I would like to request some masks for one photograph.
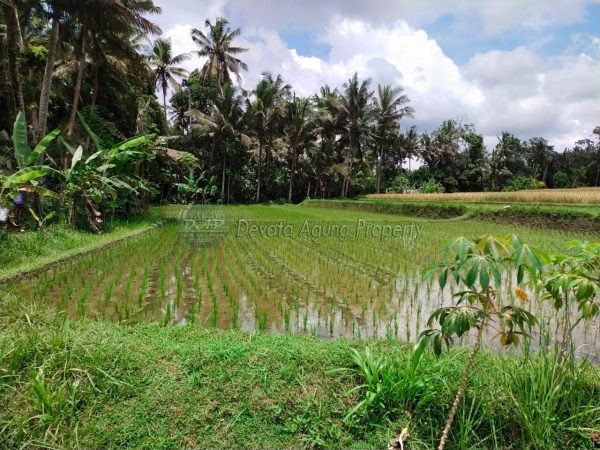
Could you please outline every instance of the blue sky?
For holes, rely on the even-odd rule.
[[[156,0],[163,10],[157,21],[178,52],[189,52],[195,50],[188,33],[192,27],[203,28],[205,18],[227,17],[233,26],[242,28],[241,44],[249,49],[243,58],[251,68],[243,76],[243,87],[252,88],[264,70],[280,74],[301,95],[311,95],[323,85],[340,86],[355,72],[372,79],[374,88],[379,82],[403,86],[416,111],[415,118],[405,125],[415,125],[421,130],[433,130],[445,119],[456,118],[473,124],[485,136],[487,145],[494,145],[496,135],[505,130],[513,132],[523,139],[544,135],[559,150],[588,135],[600,123],[600,0],[419,0],[371,0],[278,0]],[[201,65],[202,61],[196,58],[186,63],[189,70]]]

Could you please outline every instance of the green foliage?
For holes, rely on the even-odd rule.
[[[441,193],[445,192],[445,190],[444,186],[440,183],[431,178],[430,179],[420,186],[419,190],[423,193]]]
[[[522,370],[504,373],[507,379],[508,392],[513,403],[514,419],[522,433],[522,439],[533,448],[554,448],[562,436],[569,435],[568,441],[564,441],[565,448],[584,448],[589,446],[589,432],[600,427],[600,408],[594,400],[593,388],[586,387],[585,382],[590,363],[585,362],[569,371],[562,370],[560,355],[549,353],[542,353],[537,359],[525,359]]]
[[[191,203],[198,201],[204,203],[213,198],[217,195],[216,177],[212,177],[208,180],[204,174],[200,174],[197,178],[192,171],[190,171],[187,177],[184,178],[184,183],[176,183],[175,185],[177,188],[179,196],[179,201],[184,204]]]
[[[569,187],[569,178],[567,174],[565,172],[561,171],[557,171],[553,176],[553,183],[555,188],[565,188]]]
[[[394,178],[391,184],[389,190],[396,193],[403,193],[408,190],[412,189],[411,183],[408,177],[404,175],[399,175]]]
[[[424,346],[417,346],[414,351],[404,360],[387,357],[376,358],[367,346],[363,355],[355,349],[351,349],[353,362],[355,366],[353,370],[360,378],[363,383],[353,389],[362,391],[362,399],[347,413],[345,420],[354,419],[361,416],[392,419],[406,410],[412,411],[426,405],[433,400],[433,396],[431,386],[433,382],[432,376],[418,371],[423,354]]]
[[[532,177],[523,176],[519,176],[510,180],[508,184],[502,189],[507,192],[512,191],[516,191],[532,189],[536,189],[538,185],[536,179]]]
[[[20,112],[15,120],[13,132],[13,142],[15,157],[19,167],[22,169],[37,163],[49,146],[61,133],[60,129],[56,129],[41,139],[37,146],[32,150],[28,144],[27,139],[27,128],[24,114]]]

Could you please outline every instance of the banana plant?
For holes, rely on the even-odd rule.
[[[140,170],[140,163],[155,158],[153,154],[138,149],[154,142],[155,136],[151,135],[138,136],[128,139],[108,148],[102,145],[100,140],[87,124],[83,116],[79,113],[79,119],[84,129],[92,142],[95,152],[85,159],[83,146],[75,148],[65,141],[62,142],[72,155],[70,167],[63,171],[63,175],[66,186],[64,192],[69,200],[69,224],[74,228],[77,220],[77,206],[82,202],[90,228],[97,233],[101,233],[103,220],[102,208],[104,201],[110,201],[112,206],[126,203],[130,195],[140,196],[141,192],[150,190],[147,183],[135,172]]]
[[[64,193],[69,199],[69,223],[71,227],[75,228],[77,217],[77,205],[79,201],[83,201],[87,219],[91,229],[98,234],[102,232],[102,220],[101,205],[104,199],[109,198],[116,199],[118,195],[118,190],[137,193],[134,188],[114,175],[107,174],[108,169],[102,165],[98,167],[97,162],[101,152],[97,152],[85,159],[83,157],[83,149],[80,145],[74,152],[70,167],[62,172],[65,183]]]
[[[0,174],[0,208],[2,208],[2,217],[7,217],[12,206],[10,200],[15,204],[21,203],[24,193],[33,193],[44,196],[57,197],[56,193],[40,185],[39,180],[43,177],[52,174],[58,174],[57,171],[48,166],[40,165],[39,162],[51,143],[60,135],[60,129],[56,129],[43,138],[32,150],[27,141],[27,128],[24,115],[21,111],[15,119],[12,137],[15,157],[19,170],[9,175]]]
[[[175,183],[181,202],[185,204],[188,203],[192,203],[199,200],[203,203],[206,203],[210,197],[214,197],[217,193],[216,176],[213,176],[208,180],[203,173],[197,179],[194,175],[193,171],[190,171],[187,177],[184,178],[185,183]]]

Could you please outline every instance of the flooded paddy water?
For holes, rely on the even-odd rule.
[[[519,232],[525,241],[539,240],[551,251],[573,237],[554,232],[508,229],[478,222],[422,221],[389,216],[294,207],[200,207],[176,210],[176,221],[102,251],[58,265],[29,279],[13,284],[10,289],[25,301],[50,303],[73,319],[84,317],[121,323],[152,322],[167,325],[183,324],[277,334],[297,333],[326,338],[338,337],[353,338],[393,337],[412,342],[425,327],[430,314],[439,307],[453,303],[451,289],[440,290],[437,283],[423,283],[421,275],[422,268],[441,259],[443,246],[448,240],[461,235],[472,237],[486,233]],[[534,292],[527,307],[542,321],[533,339],[551,341],[561,335],[561,320],[548,304],[538,301]],[[576,343],[586,355],[597,358],[599,326],[596,322],[581,323],[576,331]],[[514,280],[506,280],[498,297],[503,304],[519,303],[513,293]]]

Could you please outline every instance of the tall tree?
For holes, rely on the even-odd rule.
[[[154,34],[158,34],[161,28],[147,19],[146,15],[160,13],[160,8],[156,7],[152,0],[89,0],[85,2],[75,2],[71,7],[71,15],[72,19],[68,26],[73,30],[74,46],[74,54],[77,68],[75,78],[71,113],[67,127],[67,134],[72,134],[74,130],[80,98],[83,79],[87,63],[88,50],[93,46],[92,42],[108,36],[120,36],[124,39],[130,40],[130,36],[140,32]]]
[[[343,182],[341,192],[341,197],[347,197],[350,187],[355,159],[360,155],[362,141],[369,136],[369,130],[374,114],[374,109],[371,104],[371,99],[374,93],[368,89],[372,80],[368,79],[360,81],[356,72],[353,77],[346,82],[340,100],[341,109],[340,112],[345,117],[344,136],[348,151],[345,158],[346,162],[346,171]]]
[[[285,131],[289,148],[290,158],[289,187],[288,185],[288,202],[291,203],[293,196],[294,178],[296,173],[299,156],[314,139],[314,135],[311,117],[311,107],[310,100],[306,98],[299,98],[295,97],[287,103],[287,108],[285,120]]]
[[[203,128],[213,135],[213,139],[218,143],[222,155],[221,178],[221,198],[224,202],[226,198],[226,191],[227,165],[231,158],[231,150],[238,140],[244,147],[249,145],[250,138],[241,132],[244,115],[243,106],[244,101],[243,97],[233,85],[227,83],[219,88],[218,95],[211,103],[210,107],[211,111],[209,115],[197,110],[190,110],[186,114],[197,120]]]
[[[505,131],[498,138],[498,143],[492,153],[492,159],[491,163],[492,173],[492,190],[500,189],[509,178],[525,168],[525,153],[521,141],[513,135]]]
[[[201,57],[207,59],[202,69],[202,73],[204,77],[212,77],[216,78],[219,85],[231,82],[231,73],[235,74],[238,79],[240,78],[240,71],[248,69],[247,65],[240,59],[236,56],[247,51],[249,49],[234,46],[233,42],[241,33],[240,27],[233,30],[227,26],[229,22],[224,18],[217,18],[214,25],[207,19],[204,25],[210,29],[208,35],[204,34],[200,29],[192,29],[192,40],[201,48],[196,53]]]
[[[549,167],[554,157],[554,153],[553,146],[550,146],[545,138],[541,137],[530,138],[528,145],[528,160],[531,170],[531,176],[536,177],[540,176],[542,181],[546,183],[548,182],[547,177]]]
[[[8,60],[8,69],[15,106],[17,111],[25,112],[25,106],[22,81],[20,71],[20,52],[24,50],[24,46],[19,19],[19,12],[16,4],[8,1],[2,1],[3,12],[6,22],[6,36]]]
[[[176,77],[182,78],[187,76],[187,71],[179,65],[189,59],[190,55],[185,53],[173,56],[172,51],[172,45],[170,40],[159,38],[154,41],[149,57],[149,63],[153,70],[155,77],[155,87],[161,90],[163,95],[163,103],[165,118],[168,122],[167,113],[167,107],[166,98],[169,86],[176,90],[180,89],[180,85]]]
[[[252,97],[247,100],[247,109],[252,133],[258,142],[259,147],[257,158],[257,177],[256,202],[260,202],[262,178],[263,152],[265,152],[267,165],[270,166],[272,156],[274,136],[277,129],[281,125],[281,121],[285,113],[285,101],[289,94],[291,86],[285,83],[279,74],[274,80],[270,73],[265,73],[252,92]]]
[[[393,87],[389,85],[378,85],[377,94],[375,101],[376,135],[377,144],[376,179],[376,191],[380,194],[381,182],[381,170],[386,151],[389,151],[400,134],[400,121],[404,116],[412,117],[414,112],[413,108],[406,105],[409,101],[408,97],[402,93],[403,89],[400,87]]]

